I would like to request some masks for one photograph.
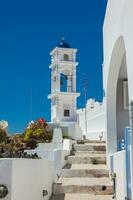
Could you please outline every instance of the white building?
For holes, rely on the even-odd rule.
[[[51,122],[56,125],[57,123],[61,127],[64,134],[69,136],[75,139],[81,139],[82,137],[82,131],[77,122],[77,99],[80,95],[81,94],[76,92],[76,68],[78,64],[78,62],[76,62],[76,55],[77,49],[71,48],[69,44],[64,41],[66,40],[62,39],[58,46],[53,49],[50,54],[51,56],[51,63],[50,67],[51,71],[51,94],[47,97],[52,100],[51,101]]]
[[[103,31],[104,49],[104,60],[103,69],[104,81],[104,85],[106,100],[106,119],[107,141],[107,149],[108,157],[112,155],[111,167],[117,174],[117,182],[120,184],[117,184],[118,199],[123,200],[127,197],[127,199],[133,199],[133,134],[133,110],[131,105],[133,100],[133,0],[108,0],[108,2],[104,25]],[[130,125],[132,133],[128,132],[128,139],[130,140],[130,144],[126,152],[126,158],[125,155],[125,151],[119,151],[118,144],[124,136],[125,132],[125,127],[129,127]],[[125,180],[123,178],[123,174],[126,174]],[[125,164],[126,168],[123,168]],[[130,109],[130,114],[128,113]],[[109,158],[108,161],[109,164]]]
[[[105,101],[101,102],[103,103],[98,102],[93,99],[88,99],[86,106],[86,108],[81,109],[77,110],[78,118],[78,122],[83,131],[83,133],[86,137],[87,139],[92,140],[104,140],[106,139],[105,128]]]

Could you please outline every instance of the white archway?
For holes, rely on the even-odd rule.
[[[107,150],[108,154],[112,154],[116,152],[117,152],[118,144],[119,140],[121,140],[124,136],[124,128],[125,126],[129,126],[129,114],[128,110],[124,108],[123,86],[123,82],[128,80],[127,71],[126,56],[126,52],[124,40],[122,36],[120,36],[115,43],[112,53],[110,64],[109,72],[107,81],[106,100],[107,129]],[[128,99],[128,86],[127,89],[127,98],[125,99]]]

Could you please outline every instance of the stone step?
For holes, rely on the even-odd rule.
[[[86,194],[76,193],[78,194],[66,193],[65,196],[65,200],[112,200],[112,195],[98,195]]]
[[[107,142],[103,140],[89,140],[85,139],[84,142],[85,143],[101,143],[105,144]]]
[[[98,170],[94,169],[95,170],[91,169],[85,169],[87,170],[83,169],[65,169],[63,170],[62,171],[62,177],[109,177],[109,171],[107,170],[100,170],[96,169]]]
[[[102,144],[101,143],[105,144],[107,142],[103,140],[91,140],[85,139],[83,140],[77,140],[77,144],[81,144],[90,143],[97,143],[100,144],[98,143]]]
[[[49,199],[52,200],[64,200],[65,198],[65,194],[60,194],[58,195],[54,195]]]
[[[106,151],[106,146],[107,145],[103,144],[98,143],[100,144],[94,143],[89,143],[91,144],[87,143],[89,144],[74,144],[74,150],[77,151]]]
[[[69,156],[67,159],[67,164],[106,164],[106,156],[103,154],[99,154],[101,155],[97,154],[93,155],[92,153],[92,155],[88,155],[76,156]]]
[[[72,152],[76,155],[82,155],[85,154],[83,155],[89,154],[87,155],[94,154],[104,154],[106,157],[106,151],[74,151],[76,152]]]
[[[94,165],[94,164],[72,164],[71,167],[69,169],[71,168],[71,169],[103,169],[103,170],[105,169],[105,170],[108,170],[108,168],[107,165],[103,164]],[[68,169],[68,168],[67,168]]]
[[[62,185],[64,193],[86,193],[98,195],[111,195],[113,194],[113,190],[112,183],[109,178],[81,178],[77,177],[75,178],[61,178],[60,177],[59,182],[63,184]]]
[[[64,192],[62,185],[62,182],[60,181],[61,177],[58,181],[59,182],[53,183],[52,192],[54,196],[60,195],[65,193]]]

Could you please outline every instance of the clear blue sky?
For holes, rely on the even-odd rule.
[[[103,60],[102,47],[102,29],[106,6],[106,0],[69,0],[65,1],[59,0],[10,0],[0,1],[0,119],[6,119],[9,123],[9,128],[10,132],[22,132],[25,128],[26,124],[31,120],[31,92],[32,90],[33,114],[33,119],[43,117],[48,120],[50,120],[50,102],[47,98],[47,96],[50,92],[50,72],[49,68],[50,60],[49,52],[57,45],[61,37],[64,36],[69,44],[73,47],[78,48],[78,60],[80,63],[77,72],[77,88],[81,95],[78,101],[78,107],[82,107],[84,104],[83,87],[83,76],[85,72],[88,79],[88,85],[87,98],[92,97],[98,100],[102,101],[102,64]]]

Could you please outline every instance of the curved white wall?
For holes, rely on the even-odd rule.
[[[117,176],[116,177],[116,192],[117,200],[125,200],[126,195],[127,197],[126,184],[126,161],[125,163],[126,154],[125,150],[118,152],[114,154],[111,156],[113,160],[113,164],[112,168],[113,172],[115,172]]]
[[[109,154],[116,152],[116,113],[116,98],[114,98],[116,95],[116,83],[118,76],[120,63],[124,53],[126,53],[127,74],[129,90],[129,104],[133,98],[133,0],[108,0],[107,10],[106,13],[103,31],[104,51],[104,63],[103,68],[104,86],[106,97],[107,102],[106,103],[106,114],[107,130],[106,128],[107,134],[107,149]],[[133,188],[133,135],[132,137],[132,142],[131,151],[132,159],[131,169],[132,169],[131,173],[131,177],[132,183],[131,188]],[[108,91],[109,84],[111,89]],[[132,200],[133,198],[133,191],[132,193]],[[112,69],[111,66],[115,66]],[[133,129],[132,132],[133,134]]]

